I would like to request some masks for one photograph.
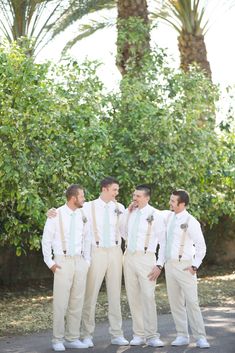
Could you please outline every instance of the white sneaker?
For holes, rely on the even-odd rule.
[[[177,336],[175,340],[170,344],[173,346],[177,346],[188,345],[189,343],[189,338],[184,336]]]
[[[122,336],[121,336],[111,339],[111,344],[116,345],[122,346],[129,345],[129,341],[128,341]]]
[[[130,345],[135,346],[137,346],[145,344],[145,339],[142,337],[137,336],[133,336],[133,338],[130,342]]]
[[[65,347],[63,343],[62,342],[58,342],[56,343],[52,343],[52,349],[55,351],[65,351]]]
[[[83,339],[83,343],[87,345],[89,347],[94,347],[94,344],[91,338],[89,337],[87,337]]]
[[[65,348],[76,349],[84,348],[88,348],[88,345],[87,345],[79,340],[78,339],[74,341],[65,341],[64,344]]]
[[[207,338],[199,338],[201,339],[197,340],[196,345],[196,347],[203,348],[210,348],[210,345],[206,339]]]
[[[164,343],[158,338],[152,338],[147,340],[147,344],[148,346],[157,347],[163,347],[164,345]]]

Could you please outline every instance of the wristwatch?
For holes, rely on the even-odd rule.
[[[191,266],[191,268],[194,269],[192,270],[196,272],[198,269],[196,266]]]
[[[157,267],[161,270],[164,268],[160,265],[156,265],[156,267]]]

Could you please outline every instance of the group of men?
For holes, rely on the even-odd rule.
[[[186,208],[189,202],[189,194],[184,190],[175,190],[170,197],[170,211],[160,211],[149,205],[151,189],[146,185],[140,185],[135,188],[131,205],[125,210],[124,206],[116,201],[119,190],[119,182],[110,176],[101,181],[101,192],[98,199],[85,203],[84,189],[75,183],[66,190],[66,204],[56,209],[49,210],[42,239],[42,246],[44,261],[54,274],[53,299],[53,332],[52,347],[54,351],[63,351],[67,348],[86,348],[94,346],[93,335],[95,328],[95,310],[99,291],[105,277],[108,301],[108,316],[110,328],[111,344],[136,346],[146,344],[153,347],[163,347],[158,330],[155,297],[156,280],[165,265],[165,272],[169,302],[177,333],[176,339],[170,344],[174,346],[189,345],[188,320],[198,348],[210,348],[206,335],[203,320],[198,301],[196,273],[206,253],[206,246],[199,222],[187,212]],[[133,325],[133,338],[129,343],[124,336],[122,329],[121,300],[122,267],[124,271],[125,284]],[[124,255],[121,248],[122,238],[125,240],[126,248]]]

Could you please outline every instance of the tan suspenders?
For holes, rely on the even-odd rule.
[[[62,220],[61,210],[59,208],[58,213],[59,219],[60,237],[61,235],[62,250],[65,256],[67,254],[65,238],[64,233],[63,221]],[[81,253],[83,256],[84,252],[84,245],[85,229],[85,225],[87,221],[87,219],[82,209],[80,209],[81,215],[82,213],[83,228],[82,232],[81,247]]]
[[[95,205],[95,200],[91,202],[91,209],[93,224],[93,228],[95,239],[95,240],[97,247],[99,247],[100,239],[98,233],[98,229],[96,220]],[[114,212],[116,213],[117,217],[115,227],[115,244],[118,245],[119,239],[119,220],[121,212],[118,207],[118,203],[116,202],[115,201],[116,207]]]
[[[64,231],[62,219],[61,211],[59,208],[58,213],[59,217],[59,221],[60,233],[62,246],[62,250],[65,256],[66,254],[66,244],[65,240]]]
[[[99,247],[99,243],[100,239],[99,238],[97,224],[96,220],[95,207],[95,201],[92,201],[91,204],[92,219],[93,221],[93,230],[94,232],[95,240],[97,247]]]
[[[180,262],[181,259],[183,254],[186,237],[187,232],[188,234],[188,225],[190,218],[190,214],[187,218],[186,223],[182,224],[181,225],[182,232],[181,237],[179,252],[179,253],[178,257]]]
[[[151,214],[148,216],[147,220],[148,224],[147,231],[145,239],[145,243],[144,248],[145,254],[146,254],[149,244],[151,234],[152,226],[154,219],[153,215],[154,213],[154,209]]]
[[[185,244],[186,236],[188,232],[188,224],[190,219],[190,215],[189,215],[185,223],[181,224],[182,233],[181,235],[180,244],[178,256],[179,261],[180,261],[183,255],[184,248]],[[167,218],[166,223],[166,227],[168,226],[169,220],[172,213],[170,213]],[[167,233],[167,230],[166,231]]]
[[[118,203],[119,202],[115,201],[115,206],[116,204],[115,211],[115,212],[117,216],[115,227],[115,244],[118,245],[119,239],[120,238],[119,235],[119,226],[120,214],[122,213],[119,209]]]
[[[144,251],[146,255],[146,253],[148,248],[151,235],[152,226],[154,219],[153,215],[155,210],[153,210],[151,214],[147,217],[146,221],[148,222],[148,225],[145,238],[144,247]],[[131,213],[131,212],[128,211],[127,217],[126,220],[125,231],[126,229],[126,235],[125,248],[127,248],[128,244],[128,226]]]

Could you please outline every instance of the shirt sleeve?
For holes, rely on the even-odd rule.
[[[126,211],[123,206],[123,212],[120,216],[119,229],[121,236],[124,240],[126,240],[127,232],[127,220],[129,212],[127,208]]]
[[[56,221],[55,221],[57,217],[53,218],[48,218],[45,224],[42,239],[42,249],[44,261],[48,267],[49,268],[51,268],[55,263],[56,262],[52,260],[52,249],[53,239],[55,234],[56,226]]]
[[[206,252],[206,246],[203,234],[201,228],[200,224],[195,218],[191,217],[189,223],[189,236],[192,240],[194,244],[195,248],[195,257],[193,258],[192,265],[197,267],[197,268],[201,265],[202,261],[205,256]]]
[[[157,235],[158,240],[159,248],[157,256],[157,265],[164,266],[165,260],[165,255],[166,237],[166,228],[165,224],[164,217],[163,213],[159,211],[156,214],[155,230]]]

